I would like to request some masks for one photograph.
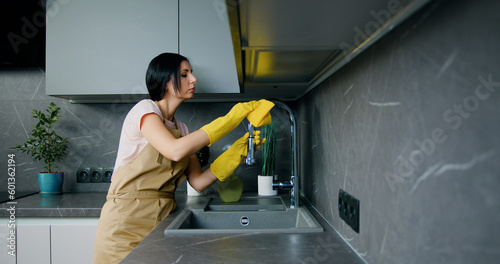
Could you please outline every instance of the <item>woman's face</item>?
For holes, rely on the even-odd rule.
[[[189,99],[194,97],[195,87],[197,80],[193,74],[192,75],[192,70],[190,64],[186,61],[182,61],[180,65],[180,78],[179,82],[180,84],[178,92],[176,94],[173,88],[173,80],[169,81],[168,86],[168,91],[181,99]]]

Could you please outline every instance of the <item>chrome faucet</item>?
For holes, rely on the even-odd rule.
[[[291,189],[290,208],[299,208],[299,179],[297,175],[298,171],[298,155],[297,143],[296,124],[296,120],[294,115],[291,109],[284,103],[280,101],[273,101],[274,104],[286,111],[289,116],[290,121],[291,143],[291,173],[290,180],[281,182],[277,181],[273,182],[273,189]]]
[[[298,170],[297,153],[297,143],[296,126],[296,122],[295,117],[292,111],[287,105],[280,101],[273,101],[275,105],[285,110],[289,116],[291,127],[290,126],[291,138],[291,173],[290,180],[284,181],[274,181],[272,185],[273,189],[291,189],[290,208],[299,208],[299,180],[297,174]],[[255,154],[254,133],[255,129],[252,123],[248,123],[248,129],[249,133],[247,158],[245,160],[246,165],[251,165],[255,164],[255,159],[254,152]]]
[[[249,122],[248,127],[249,134],[248,143],[248,149],[247,156],[245,162],[248,165],[254,165],[255,163],[255,155],[254,157],[255,152],[254,135],[254,127],[251,122]]]

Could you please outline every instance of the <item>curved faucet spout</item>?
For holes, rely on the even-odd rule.
[[[290,207],[293,208],[299,207],[299,189],[298,166],[298,156],[297,143],[296,124],[296,120],[294,115],[291,109],[284,103],[280,101],[273,101],[273,103],[287,112],[290,120],[291,144],[291,172],[290,181],[282,183],[279,182],[273,183],[273,188],[280,188],[291,189],[291,200]]]

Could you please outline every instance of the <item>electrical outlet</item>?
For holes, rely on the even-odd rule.
[[[102,182],[103,180],[103,172],[102,168],[91,168],[90,173],[90,182]]]
[[[339,188],[338,204],[339,214],[340,218],[344,220],[353,230],[359,233],[360,223],[360,201],[353,196]]]
[[[103,182],[110,183],[114,168],[112,167],[108,167],[103,169]]]
[[[76,175],[78,184],[79,183],[86,183],[90,182],[90,168],[82,168],[78,169]]]

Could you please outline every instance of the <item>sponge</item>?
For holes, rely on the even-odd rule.
[[[247,116],[248,121],[251,122],[254,127],[258,127],[265,126],[270,124],[272,120],[270,113],[270,111],[275,105],[275,104],[267,100],[263,99],[258,101],[259,104],[257,108],[250,112]]]

